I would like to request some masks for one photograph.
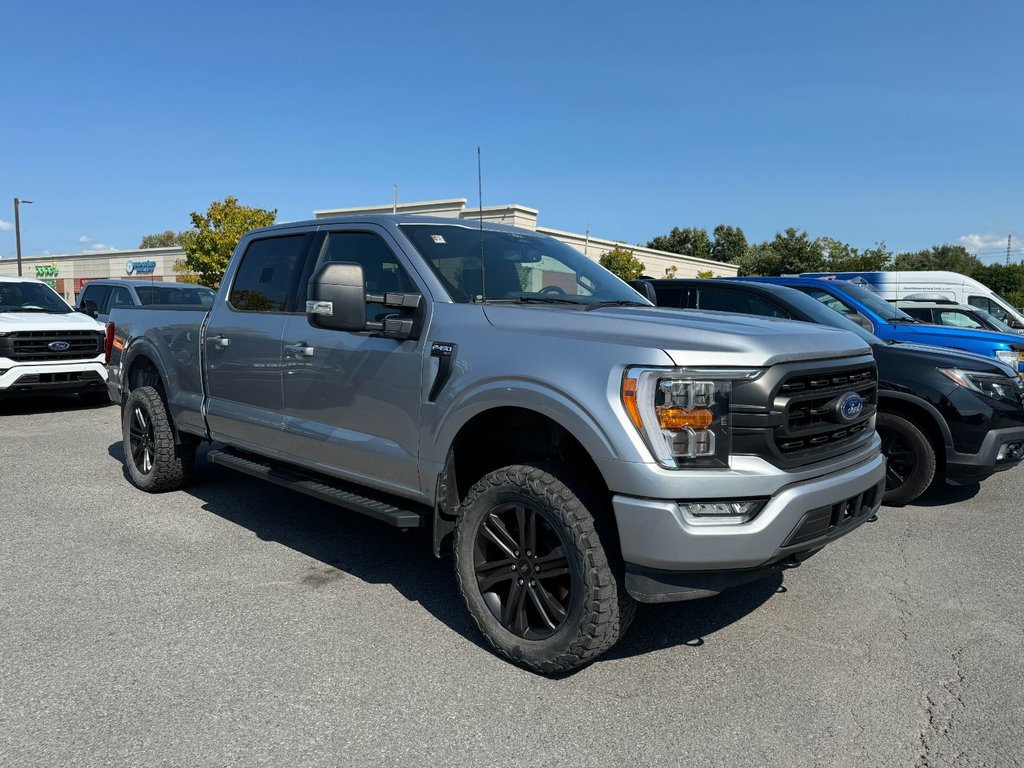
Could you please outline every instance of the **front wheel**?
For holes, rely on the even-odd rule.
[[[157,390],[149,385],[132,390],[125,403],[122,415],[122,429],[125,460],[132,482],[142,490],[152,493],[156,493],[179,489],[185,485],[193,472],[195,461],[195,443],[188,439],[179,439],[169,417],[165,403]]]
[[[461,593],[480,631],[501,655],[533,671],[548,674],[565,672],[584,664],[610,648],[624,632],[635,611],[635,605],[616,576],[596,530],[593,515],[574,488],[582,487],[553,465],[512,465],[489,473],[471,488],[460,508],[455,537],[455,569]]]
[[[894,506],[907,504],[919,497],[929,486],[935,477],[937,461],[934,447],[926,434],[912,421],[892,413],[878,412],[876,419],[876,428],[881,439],[881,451],[887,458],[886,487],[883,497],[883,504]]]

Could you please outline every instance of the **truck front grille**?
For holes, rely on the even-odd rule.
[[[94,358],[103,352],[103,334],[95,331],[70,330],[65,331],[17,331],[0,338],[0,356],[21,362],[41,362],[59,360]]]

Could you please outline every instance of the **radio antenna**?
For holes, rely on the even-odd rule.
[[[478,214],[479,226],[480,248],[481,270],[481,285],[482,299],[486,296],[485,262],[484,255],[483,213],[482,198],[482,176],[481,149],[478,144],[477,150],[478,172]]]

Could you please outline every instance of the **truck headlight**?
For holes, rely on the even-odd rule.
[[[754,380],[763,373],[763,369],[664,369],[630,368],[625,372],[621,389],[622,403],[631,421],[640,433],[659,465],[673,469],[698,466],[709,467],[727,467],[731,445],[730,422],[730,404],[733,380]]]
[[[1003,374],[968,370],[939,368],[939,372],[962,387],[984,395],[990,398],[1019,405],[1024,397],[1024,384],[1019,377],[1009,376]]]

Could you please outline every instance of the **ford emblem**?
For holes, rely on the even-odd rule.
[[[864,401],[857,393],[852,392],[843,394],[839,399],[837,406],[837,414],[838,418],[841,422],[848,423],[855,420],[862,414],[864,406]]]
[[[71,346],[69,342],[65,341],[56,341],[50,342],[47,346],[50,351],[59,352],[68,350]]]

